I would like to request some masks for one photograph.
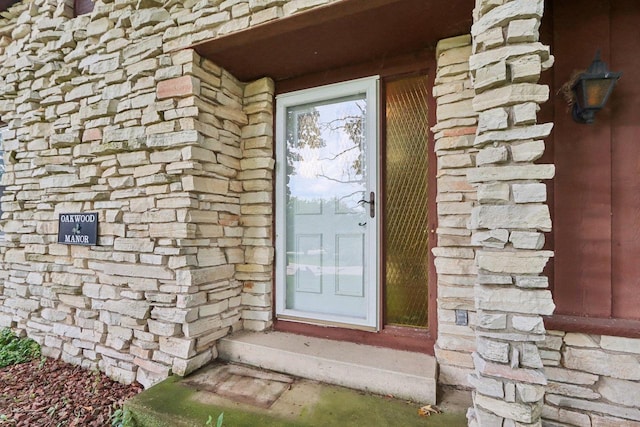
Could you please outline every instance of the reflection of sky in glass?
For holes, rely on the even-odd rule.
[[[363,197],[365,175],[364,164],[361,164],[365,147],[364,134],[365,102],[363,95],[327,104],[312,104],[287,109],[287,154],[288,162],[293,168],[289,175],[289,196],[301,200],[338,199],[350,207],[354,207],[355,203]]]

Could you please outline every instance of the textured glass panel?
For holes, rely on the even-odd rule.
[[[385,324],[418,327],[427,327],[428,289],[428,186],[428,131],[427,76],[419,76],[386,83],[386,126],[385,229],[385,254],[386,272],[385,295]]]

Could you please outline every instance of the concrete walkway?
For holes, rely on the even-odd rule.
[[[185,378],[173,377],[141,393],[126,403],[125,408],[130,410],[136,427],[178,427],[205,426],[210,415],[214,426],[219,414],[224,413],[224,427],[307,426],[373,426],[466,426],[465,410],[469,405],[468,393],[448,393],[439,406],[444,413],[423,417],[418,415],[420,404],[372,394],[237,364],[214,363]]]

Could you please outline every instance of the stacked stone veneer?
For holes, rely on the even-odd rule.
[[[466,179],[467,169],[475,167],[479,151],[484,145],[474,146],[478,114],[470,104],[475,92],[469,93],[473,85],[469,71],[470,35],[440,41],[437,50],[438,67],[434,90],[438,106],[438,123],[434,128],[438,161],[438,248],[433,250],[438,274],[438,339],[435,351],[440,368],[439,384],[463,387],[478,385],[494,399],[518,389],[540,392],[540,388],[505,378],[504,367],[498,376],[472,374],[470,383],[466,377],[474,369],[472,353],[476,348],[474,331],[468,327],[455,325],[455,310],[469,310],[471,328],[476,322],[473,284],[498,277],[496,273],[481,269],[479,274],[474,258],[483,248],[515,250],[514,242],[498,238],[490,229],[469,231],[472,210],[491,201],[494,196],[486,197],[485,188],[504,188],[504,184],[538,184],[529,180],[497,181],[479,185]],[[534,374],[542,382],[546,382],[544,406],[540,407],[540,399],[535,404],[536,413],[541,413],[542,422],[549,425],[601,426],[640,426],[640,339],[548,331],[545,336],[538,334],[532,341],[515,341],[517,347],[527,345],[528,355],[536,356],[532,343],[538,347],[535,366],[544,365],[545,380]],[[540,142],[497,143],[496,147],[507,145],[511,156],[502,164],[510,166],[529,166],[529,161],[516,161],[512,154],[520,155],[518,145],[530,151],[526,158],[532,160],[540,156],[543,147]],[[495,321],[524,317],[539,326],[536,316],[519,314],[516,307],[508,308],[510,314],[484,307],[479,318]],[[482,425],[511,425],[512,421],[491,414],[485,399],[477,414]],[[490,31],[475,38],[477,43],[494,36],[504,44],[498,33],[509,34],[507,24],[506,31]],[[535,249],[542,243],[540,230],[525,230],[536,241]],[[502,205],[509,203],[514,190],[502,191]],[[492,340],[513,345],[512,336],[501,339],[492,334]],[[531,334],[514,327],[510,330],[525,337]],[[497,112],[489,110],[481,114],[481,120]],[[481,154],[479,167],[495,166],[491,163],[484,163]],[[485,132],[491,127],[481,124],[480,131]],[[498,115],[508,118],[509,114],[499,110]],[[515,277],[522,280],[524,276],[519,272]],[[508,284],[492,285],[500,289]],[[481,328],[479,340],[485,339]],[[538,276],[529,272],[528,279]]]
[[[172,372],[183,375],[217,357],[216,340],[240,328],[263,330],[271,325],[272,260],[273,83],[267,78],[247,85],[186,47],[193,42],[266,22],[328,1],[190,2],[119,1],[97,2],[93,13],[73,19],[70,1],[38,0],[20,2],[0,17],[0,119],[9,126],[4,134],[5,164],[3,207],[2,280],[0,287],[0,325],[23,331],[43,345],[44,354],[90,368],[99,368],[123,382],[139,381],[147,387]],[[57,216],[63,212],[98,212],[99,240],[97,247],[57,245]]]
[[[554,331],[549,331],[546,340],[539,344],[548,383],[546,387],[545,402],[542,413],[543,423],[580,426],[607,427],[621,426],[634,427],[640,426],[640,339],[635,339],[602,335],[592,335]]]
[[[553,124],[536,124],[537,105],[548,100],[549,87],[536,84],[542,71],[552,65],[549,49],[538,42],[538,30],[543,11],[543,1],[510,1],[478,0],[476,4],[472,29],[473,53],[469,61],[474,80],[473,108],[480,113],[474,146],[479,149],[476,159],[476,168],[468,170],[467,179],[478,189],[478,205],[472,209],[470,225],[474,240],[480,247],[475,254],[478,272],[475,288],[476,322],[476,350],[474,356],[475,373],[469,378],[474,387],[474,409],[470,413],[470,424],[491,425],[539,424],[543,403],[546,380],[537,343],[546,339],[542,315],[550,315],[554,309],[547,278],[541,274],[552,252],[543,250],[544,233],[551,230],[550,212],[546,204],[546,186],[541,180],[553,178],[553,165],[532,164],[543,155],[544,145],[542,139],[549,135]]]
[[[465,35],[440,41],[436,47],[437,69],[433,92],[437,105],[437,123],[432,129],[435,136],[435,148],[438,161],[437,186],[438,242],[433,251],[438,277],[438,336],[435,351],[439,364],[439,380],[440,384],[470,387],[467,378],[473,367],[471,355],[475,348],[475,334],[471,327],[475,319],[475,311],[473,287],[476,280],[475,248],[468,225],[471,212],[477,201],[476,189],[467,181],[466,174],[468,169],[475,166],[475,160],[478,150],[474,145],[478,113],[473,109],[472,102],[474,95],[468,61],[471,51],[471,35]],[[467,311],[470,325],[455,325],[455,310]]]

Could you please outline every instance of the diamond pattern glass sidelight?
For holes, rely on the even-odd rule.
[[[386,143],[384,229],[384,247],[386,276],[385,285],[385,324],[423,328],[428,326],[428,301],[429,295],[428,272],[429,265],[428,240],[428,116],[427,96],[428,92],[427,76],[417,76],[387,82],[385,87],[386,97]]]

